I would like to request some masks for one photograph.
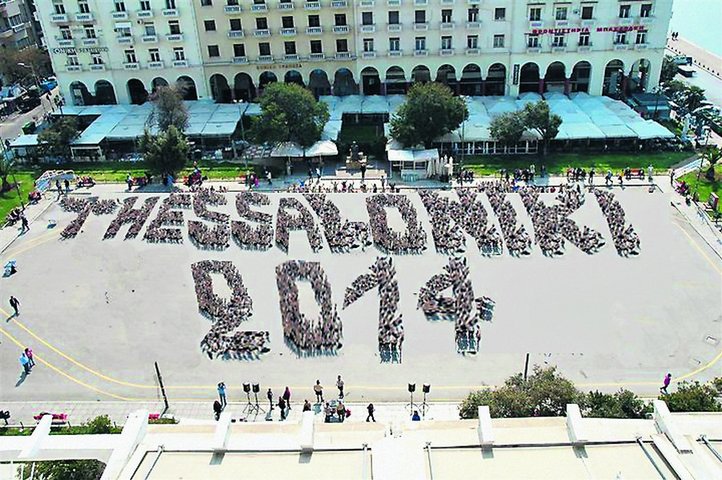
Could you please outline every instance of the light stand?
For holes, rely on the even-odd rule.
[[[251,387],[250,383],[244,382],[243,385],[243,391],[246,393],[247,397],[247,404],[244,408],[243,411],[246,415],[250,415],[254,410],[255,406],[252,402],[250,397]]]
[[[410,410],[409,411],[413,413],[414,410],[418,409],[418,406],[414,403],[413,398],[416,386],[415,384],[409,383],[408,386],[408,391],[410,394],[410,400],[409,405],[408,403],[406,407]]]
[[[258,394],[260,391],[260,387],[258,383],[254,383],[252,386],[252,390],[254,394],[255,402],[254,409],[256,413],[257,414],[261,412],[266,413],[265,409],[262,408],[259,404],[258,398]]]
[[[430,407],[427,402],[427,396],[430,392],[430,388],[431,388],[430,384],[426,383],[422,385],[423,397],[423,402],[421,406],[421,410],[422,416],[424,419],[426,413],[429,409]]]

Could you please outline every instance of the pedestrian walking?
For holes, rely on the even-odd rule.
[[[14,312],[14,316],[19,316],[19,309],[20,303],[16,297],[12,296],[11,296],[9,300],[9,305],[13,308]]]
[[[304,399],[303,412],[311,411],[312,410],[311,403],[306,399],[305,401]]]
[[[283,398],[287,405],[288,410],[292,409],[291,408],[290,397],[291,399],[291,394],[290,387],[286,386],[283,394]]]
[[[29,225],[29,223],[25,215],[23,214],[22,213],[21,220],[21,224],[22,232],[25,232],[30,230]]]
[[[215,420],[218,421],[222,412],[223,408],[218,400],[215,400],[213,404],[213,408]]]
[[[226,387],[224,382],[220,382],[217,386],[217,390],[219,397],[222,410],[223,409],[225,408],[227,404],[226,391]]]
[[[271,388],[269,387],[267,391],[267,398],[269,402],[270,407],[270,411],[274,409],[274,402],[273,404],[274,396]]]
[[[372,421],[375,423],[376,421],[374,415],[375,409],[374,404],[370,403],[367,407],[367,411],[368,413],[367,417],[366,422]]]
[[[69,193],[70,189],[70,183],[68,179],[66,179],[64,180],[65,192],[68,193]]]
[[[26,375],[31,373],[31,369],[29,364],[29,360],[24,351],[21,355],[19,360],[24,372]]]
[[[670,172],[670,185],[674,186],[674,183],[675,173],[674,169],[671,169]]]
[[[313,388],[316,396],[316,400],[318,404],[319,404],[323,403],[324,399],[323,398],[323,387],[320,383],[320,380],[317,380],[316,383]]]
[[[648,167],[648,178],[649,182],[653,182],[653,176],[654,170],[653,165],[650,164]]]
[[[62,194],[62,190],[60,182],[59,178],[58,180],[57,178],[55,184],[58,192],[58,196],[60,196]]]
[[[281,414],[281,421],[284,421],[286,418],[286,409],[287,405],[286,402],[283,397],[279,397],[277,405],[279,407]]]
[[[29,365],[31,369],[35,366],[35,363],[32,349],[28,347],[26,348],[25,348],[24,352],[29,361]]]
[[[342,375],[338,375],[336,385],[339,391],[339,399],[343,399],[344,397],[344,382],[341,376]]]
[[[663,381],[663,385],[660,389],[660,393],[667,394],[668,394],[667,388],[670,385],[672,376],[671,373],[667,373],[664,378]]]

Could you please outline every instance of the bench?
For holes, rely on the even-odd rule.
[[[148,420],[151,421],[156,421],[160,419],[161,415],[158,413],[149,413],[148,416]]]
[[[630,169],[628,174],[626,177],[627,179],[636,178],[641,180],[645,178],[645,173],[644,169]]]
[[[52,415],[52,423],[51,421],[52,426],[64,426],[67,422],[68,415],[65,413],[52,414],[48,412],[43,412],[32,417],[37,421],[39,421],[46,415]]]

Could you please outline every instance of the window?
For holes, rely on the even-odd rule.
[[[238,0],[227,0],[226,4],[230,6],[235,6],[239,5],[239,4]]]
[[[104,64],[104,62],[100,54],[98,53],[93,53],[91,54],[92,58],[92,64],[96,65],[100,65]]]
[[[174,59],[178,61],[182,61],[185,60],[185,56],[184,49],[183,47],[174,47],[173,50]]]
[[[64,5],[61,3],[55,3],[53,4],[56,15],[57,14],[64,14],[66,13]]]
[[[208,53],[209,57],[220,57],[220,53],[219,46],[217,45],[208,45]]]
[[[579,34],[579,41],[578,45],[581,46],[590,46],[590,34],[587,32],[583,32]]]
[[[117,12],[124,12],[127,10],[126,9],[124,1],[120,1],[116,0],[114,4],[116,13]]]
[[[555,20],[560,21],[568,20],[567,19],[567,15],[568,11],[567,7],[557,7],[555,11]]]
[[[452,49],[452,37],[450,36],[442,36],[441,39],[441,49],[445,50],[449,50]]]
[[[374,50],[374,39],[372,38],[367,38],[363,39],[363,51],[366,52],[373,52]]]
[[[495,8],[494,13],[494,20],[497,21],[504,21],[505,19],[506,9],[504,8]]]
[[[478,22],[478,15],[479,11],[477,7],[473,7],[468,9],[467,20],[468,22],[472,22],[473,23]]]
[[[528,35],[527,38],[527,47],[530,48],[538,48],[539,46],[539,36],[537,35]]]
[[[320,25],[320,19],[319,15],[309,15],[308,18],[308,26],[311,27],[319,27]]]
[[[147,11],[151,10],[150,1],[148,0],[141,0],[140,3],[140,10],[143,11]]]
[[[344,53],[348,52],[348,43],[346,39],[337,39],[336,42],[336,51],[339,53]]]
[[[159,49],[155,48],[151,48],[153,49],[149,49],[149,58],[151,62],[160,62],[161,60]]]
[[[143,27],[145,36],[153,36],[157,34],[155,27],[156,26],[152,23],[144,23]]]
[[[125,58],[126,63],[137,63],[137,60],[136,55],[134,50],[124,50]]]
[[[362,25],[373,25],[373,13],[371,12],[362,12]]]
[[[85,36],[87,38],[96,38],[96,33],[93,26],[91,25],[86,25],[84,26]],[[127,36],[130,36],[130,31],[129,29],[123,30],[122,29],[118,36],[122,36],[123,32],[125,31],[127,32]]]
[[[529,21],[540,21],[541,19],[541,15],[542,11],[541,7],[531,7],[529,10]]]
[[[564,47],[566,44],[565,34],[561,33],[555,33],[553,37],[552,47]]]
[[[181,33],[180,25],[178,20],[172,20],[168,22],[169,26],[169,29],[170,33],[176,35]]]
[[[635,43],[638,45],[645,44],[647,43],[647,32],[645,31],[638,31],[636,35]]]
[[[165,0],[166,8],[167,9],[176,9],[176,0]]]
[[[115,30],[116,30],[118,37],[131,37],[132,35],[131,28],[126,24],[122,26],[116,24]],[[87,38],[95,38],[95,32],[93,26],[85,26]],[[88,36],[88,30],[92,30],[93,37]]]
[[[650,3],[646,4],[642,4],[640,10],[640,16],[643,18],[648,18],[651,16],[652,12],[652,5],[653,4]]]
[[[322,52],[322,44],[321,40],[311,40],[310,43],[310,47],[311,53],[316,54],[321,54]]]
[[[246,56],[244,44],[233,44],[233,53],[234,57],[244,57]]]
[[[287,41],[285,42],[284,43],[284,51],[286,55],[294,55],[297,53],[296,49],[296,45],[294,41]]]
[[[493,48],[504,48],[505,38],[506,37],[502,34],[498,34],[493,36]]]
[[[282,27],[285,28],[294,28],[294,17],[292,16],[283,16],[281,20],[282,20]]]
[[[592,6],[582,6],[581,11],[581,18],[584,19],[588,20],[593,19],[594,11],[594,7]]]
[[[614,44],[617,45],[627,44],[626,37],[626,32],[617,32],[615,35]]]
[[[242,26],[241,19],[235,18],[229,20],[230,30],[233,31],[240,31],[242,30]]]
[[[205,31],[209,32],[210,31],[216,31],[216,25],[214,20],[204,20],[204,25]]]
[[[212,6],[212,0],[201,0],[201,6]]]
[[[79,65],[78,57],[75,55],[68,55],[66,65],[71,66],[75,66]]]
[[[396,52],[400,51],[400,38],[398,37],[390,37],[389,40],[389,51]]]
[[[84,13],[85,14],[90,13],[90,9],[88,3],[85,1],[79,1],[78,3],[79,11],[80,13]]]
[[[426,23],[426,19],[425,10],[416,10],[415,13],[415,23],[420,24],[422,24]]]
[[[335,14],[334,17],[334,25],[337,26],[343,26],[347,25],[346,20],[346,15],[344,14]]]
[[[270,56],[271,54],[270,43],[266,42],[262,42],[258,44],[259,51],[259,55],[264,56]]]
[[[268,29],[268,23],[266,18],[264,17],[259,17],[257,18],[256,19],[256,29],[260,30],[264,30]]]
[[[422,51],[426,50],[426,37],[416,37],[415,40],[415,50],[418,51]]]
[[[629,18],[630,16],[631,6],[629,5],[620,5],[619,10],[619,18]]]
[[[471,35],[467,36],[467,48],[472,49],[477,49],[478,47],[478,36],[476,35]]]
[[[397,11],[389,11],[388,14],[388,24],[395,25],[399,24],[399,12]]]
[[[70,30],[68,26],[64,26],[60,27],[61,38],[67,40],[69,40],[73,38]]]
[[[445,9],[441,11],[441,22],[444,23],[451,23],[452,21],[452,10],[450,9]]]

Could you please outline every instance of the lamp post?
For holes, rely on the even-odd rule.
[[[38,76],[34,67],[32,64],[28,65],[20,61],[17,65],[30,70],[36,87],[38,90],[38,94],[40,95],[40,82]],[[42,96],[40,96],[40,101],[44,113],[48,113],[42,101]]]
[[[656,86],[652,91],[653,94],[655,94],[655,107],[653,115],[653,120],[656,120],[658,116],[659,101],[661,93],[662,93],[662,89],[660,86]]]

